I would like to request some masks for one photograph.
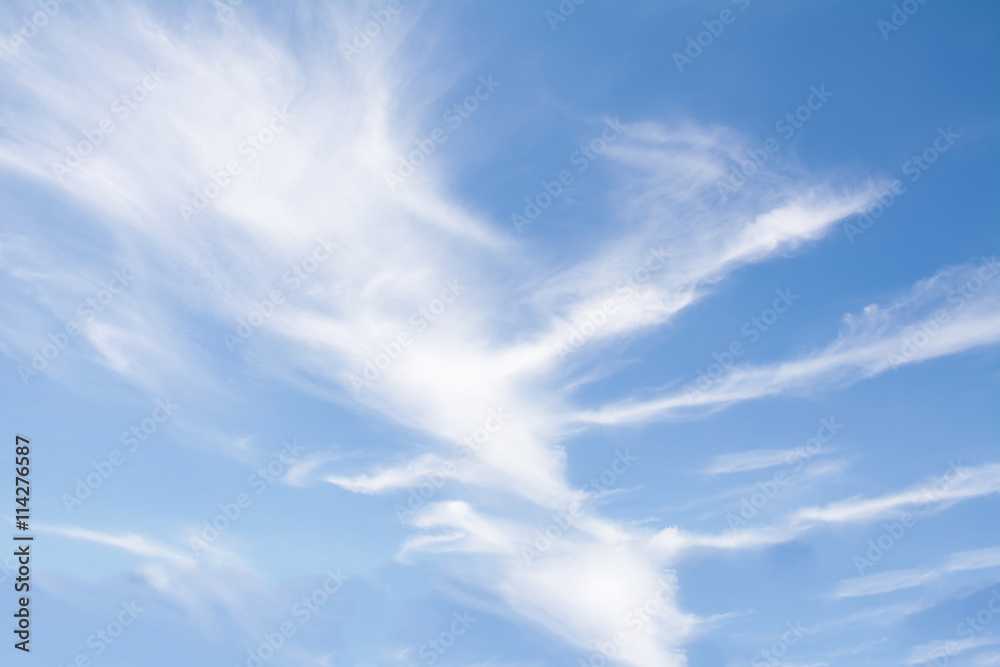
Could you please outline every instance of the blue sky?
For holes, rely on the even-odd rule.
[[[3,664],[473,666],[1000,665],[1000,450],[998,446],[998,80],[1000,7],[990,2],[442,3],[53,3],[6,2],[0,12],[0,349],[3,361],[2,424],[32,441],[33,633],[30,656],[5,645]],[[14,609],[11,561],[0,561],[4,607]],[[14,504],[1,511],[13,533]]]

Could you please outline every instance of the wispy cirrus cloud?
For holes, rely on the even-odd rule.
[[[81,528],[75,526],[36,524],[36,530],[68,538],[82,540],[102,545],[121,549],[134,555],[152,559],[172,561],[183,564],[194,564],[194,559],[180,551],[144,536],[132,533],[114,534]]]
[[[973,649],[1000,643],[1000,637],[990,636],[981,636],[950,640],[939,640],[922,644],[911,649],[903,664],[914,665],[927,664],[945,658],[950,658],[960,653]]]
[[[702,472],[706,474],[722,474],[735,473],[768,468],[788,464],[809,456],[803,449],[762,449],[715,456]]]
[[[916,284],[909,292],[886,306],[870,305],[859,315],[849,314],[844,317],[844,325],[836,340],[825,348],[798,358],[765,365],[742,365],[731,370],[710,387],[696,393],[678,392],[650,401],[628,401],[578,413],[577,418],[581,423],[622,424],[674,418],[768,396],[810,391],[820,387],[836,387],[863,380],[900,367],[995,344],[1000,341],[1000,281],[992,278],[1000,271],[991,257],[979,262],[943,269],[933,276]],[[974,294],[969,291],[969,284],[979,285]]]
[[[856,578],[842,580],[834,593],[834,597],[855,597],[879,594],[922,585],[939,579],[952,572],[991,568],[1000,566],[1000,547],[991,547],[977,550],[953,553],[947,562],[936,568],[899,570]]]
[[[766,525],[752,525],[737,531],[713,534],[688,532],[675,526],[661,530],[650,539],[650,547],[674,558],[691,551],[756,549],[792,540],[797,536],[821,526],[866,523],[886,518],[905,510],[925,512],[941,511],[957,502],[1000,493],[1000,464],[992,463],[976,467],[960,467],[947,474],[910,487],[871,498],[857,496],[823,505],[800,507]],[[985,552],[976,556],[990,563],[991,553]]]

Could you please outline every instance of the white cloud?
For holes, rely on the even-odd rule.
[[[834,593],[834,597],[854,597],[872,595],[919,586],[938,579],[951,572],[982,569],[1000,566],[1000,546],[976,550],[953,553],[945,564],[937,568],[898,570],[862,577],[842,580]]]
[[[761,449],[715,456],[703,472],[707,474],[715,474],[734,473],[760,469],[789,464],[809,455],[799,448],[782,450],[772,449]]]
[[[956,571],[982,569],[1000,566],[1000,547],[990,547],[976,550],[954,553],[950,558],[945,568],[951,571]]]
[[[938,511],[956,502],[1000,493],[1000,464],[988,464],[978,467],[952,467],[946,474],[911,487],[872,498],[854,497],[820,506],[802,507],[768,525],[752,525],[718,534],[689,532],[673,526],[661,530],[650,539],[650,546],[673,559],[692,551],[704,549],[734,550],[759,548],[788,541],[805,532],[820,526],[869,522],[897,515],[900,511],[923,512]],[[989,555],[979,555],[974,558],[963,556],[959,562],[992,562]]]
[[[285,483],[294,486],[306,486],[319,476],[318,470],[327,463],[338,459],[341,455],[332,450],[308,453],[289,464],[287,470],[282,479]]]
[[[936,660],[948,659],[962,652],[979,647],[992,645],[1000,642],[1000,637],[984,636],[956,639],[932,641],[912,648],[902,664],[917,665],[931,663]]]
[[[870,305],[858,316],[848,314],[844,319],[845,327],[836,340],[825,348],[796,359],[760,366],[744,365],[734,368],[712,385],[700,391],[681,391],[650,401],[626,401],[595,410],[582,411],[576,416],[581,423],[620,424],[670,418],[721,407],[734,403],[793,392],[804,392],[823,386],[840,386],[872,377],[896,368],[997,343],[1000,339],[1000,280],[993,280],[997,270],[995,261],[987,259],[963,266],[947,268],[919,283],[908,293],[886,307]],[[984,273],[989,277],[978,282],[981,290],[967,298],[957,291]],[[941,312],[942,322],[934,319]]]
[[[899,570],[841,581],[839,586],[835,593],[835,597],[854,597],[872,595],[918,586],[938,578],[940,573],[933,570],[912,570]]]
[[[52,525],[36,525],[36,530],[69,538],[83,540],[124,550],[135,555],[148,558],[161,559],[186,564],[191,564],[195,562],[193,558],[168,546],[134,533],[116,534],[104,533],[74,526]]]
[[[438,474],[442,481],[446,478],[442,470],[444,462],[438,457],[432,454],[425,454],[418,458],[408,462],[404,466],[382,470],[369,474],[363,474],[351,477],[331,475],[326,476],[323,480],[352,491],[363,493],[378,493],[403,488],[410,488],[428,480],[431,475]]]
[[[868,521],[892,515],[900,510],[926,507],[930,505],[940,505],[947,502],[1000,493],[1000,464],[988,464],[978,467],[957,467],[951,463],[949,472],[924,484],[914,485],[907,489],[870,499],[856,498],[836,502],[820,507],[809,507],[798,510],[790,519],[791,524],[806,525],[817,523],[840,523]]]
[[[996,652],[992,653],[986,653],[976,656],[975,660],[973,664],[977,667],[988,667],[988,666],[1000,664],[1000,652]]]

